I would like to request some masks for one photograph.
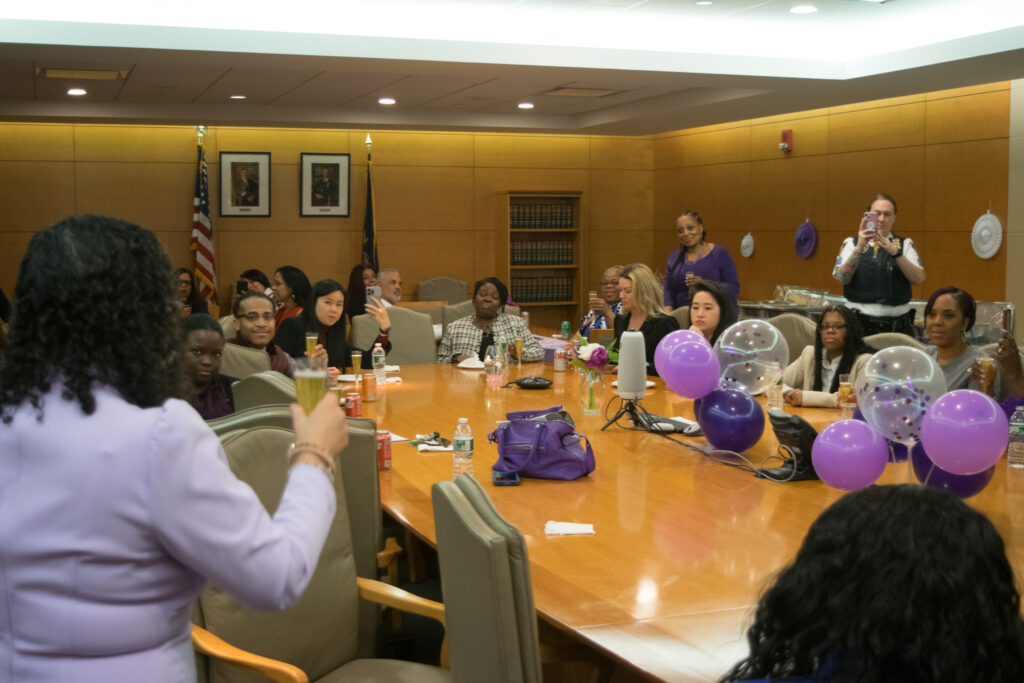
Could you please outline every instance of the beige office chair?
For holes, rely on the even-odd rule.
[[[444,621],[443,605],[417,597],[388,585],[358,575],[355,542],[359,536],[351,531],[347,493],[359,486],[373,489],[378,476],[374,444],[369,435],[374,422],[367,420],[353,425],[353,440],[338,457],[343,469],[348,458],[373,459],[373,467],[357,481],[353,471],[341,471],[335,483],[339,505],[313,578],[297,605],[284,612],[258,612],[245,609],[216,587],[208,587],[200,597],[193,627],[193,643],[196,650],[210,659],[198,668],[207,675],[203,682],[218,683],[265,680],[264,675],[278,681],[420,681],[432,683],[451,680],[446,670],[402,661],[358,658],[372,649],[372,631],[367,644],[361,621],[360,598]],[[277,507],[288,477],[284,455],[294,437],[291,431],[273,427],[257,427],[225,435],[222,441],[232,472],[251,486],[270,513]],[[355,434],[365,430],[366,438]]]
[[[691,325],[689,310],[689,306],[683,306],[672,310],[669,314],[677,320],[681,329],[689,329]]]
[[[814,344],[817,326],[810,318],[794,313],[783,313],[767,319],[764,321],[775,327],[787,341],[789,356],[788,362],[791,363],[799,358],[805,347]]]
[[[235,344],[225,343],[221,363],[221,374],[241,379],[257,373],[269,371],[271,367],[269,354],[265,351],[241,346]]]
[[[468,299],[467,282],[446,276],[439,276],[418,283],[418,299],[422,301],[444,301],[450,304],[457,304]]]
[[[436,344],[431,320],[428,315],[410,309],[392,307],[387,310],[391,323],[390,339],[392,348],[387,354],[387,364],[404,365],[435,363],[436,358]],[[357,348],[370,350],[379,331],[378,322],[368,314],[354,316],[352,323],[353,345]]]
[[[239,431],[255,427],[277,427],[285,429],[292,429],[292,422],[289,404],[271,404],[239,410],[232,414],[206,421],[207,424],[215,434],[219,437],[235,431]]]
[[[907,346],[918,349],[924,349],[926,345],[913,338],[906,334],[895,332],[884,332],[864,337],[865,343],[874,350],[880,350],[894,346]]]
[[[235,319],[234,315],[229,314],[229,315],[222,317],[218,321],[219,325],[220,325],[226,339],[233,338],[238,334],[234,327],[234,323]]]
[[[462,303],[443,307],[442,315],[442,322],[443,330],[446,330],[448,325],[456,320],[475,314],[475,308],[471,299]],[[517,316],[521,315],[521,309],[517,306],[510,306],[506,305],[504,311],[506,313]]]
[[[460,683],[513,683],[539,683],[542,679],[537,620],[533,599],[527,550],[522,534],[502,518],[479,483],[469,475],[462,475],[454,481],[441,481],[432,486],[432,497],[443,593],[445,597],[448,637],[451,644],[451,670],[453,681]]]
[[[296,401],[294,381],[276,371],[268,370],[250,375],[233,384],[232,388],[236,411],[272,404],[292,403]]]

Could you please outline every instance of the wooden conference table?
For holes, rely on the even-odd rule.
[[[542,375],[555,381],[552,390],[486,389],[482,372],[432,365],[402,367],[402,384],[386,385],[378,402],[364,404],[363,415],[376,418],[380,427],[406,437],[437,430],[448,436],[461,416],[468,418],[475,437],[475,471],[502,515],[521,530],[528,544],[536,609],[543,620],[649,679],[669,681],[712,681],[745,653],[744,635],[751,609],[768,577],[793,557],[809,525],[825,507],[842,494],[820,482],[778,483],[759,479],[659,436],[613,426],[602,433],[603,417],[582,415],[575,371],[554,373],[551,364],[536,363],[510,368],[510,380],[522,375]],[[524,479],[519,487],[493,487],[489,474],[498,452],[485,438],[507,411],[550,406],[563,403],[593,444],[598,468],[590,476],[571,482]],[[453,474],[450,453],[420,454],[407,443],[393,446],[393,468],[381,473],[382,502],[388,513],[429,543],[435,544],[430,485]],[[1024,567],[1024,471],[1008,472],[1003,460],[992,483],[969,503],[986,513],[1002,533],[1015,568]],[[670,393],[659,379],[642,402],[651,413],[692,418],[692,402]],[[547,520],[593,523],[595,536],[545,536],[544,525]],[[839,418],[837,409],[791,409],[820,429]],[[763,437],[746,455],[757,464],[778,448],[769,425]],[[890,464],[881,483],[908,481],[908,466]],[[685,440],[703,447],[703,437]]]

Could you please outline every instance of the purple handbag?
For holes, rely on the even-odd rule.
[[[592,447],[584,435],[576,432],[573,420],[561,405],[541,410],[509,412],[506,416],[509,421],[500,425],[488,435],[488,441],[498,445],[499,458],[492,469],[501,472],[515,472],[521,476],[545,479],[572,480],[585,476],[594,470],[596,465]]]

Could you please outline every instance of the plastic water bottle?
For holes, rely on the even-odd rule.
[[[378,387],[382,387],[386,379],[385,362],[385,352],[380,343],[376,343],[372,351],[372,363],[373,371]]]
[[[464,473],[473,474],[473,466],[472,461],[474,448],[473,437],[467,418],[463,417],[459,420],[452,439],[453,451],[453,479]]]
[[[1009,432],[1009,441],[1007,451],[1007,462],[1009,467],[1016,468],[1024,468],[1024,406],[1018,406],[1015,410],[1010,419]]]

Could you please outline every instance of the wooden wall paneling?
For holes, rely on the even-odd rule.
[[[439,229],[433,231],[392,229],[383,234],[381,239],[386,240],[387,259],[381,258],[381,268],[395,267],[400,271],[403,282],[403,297],[407,291],[410,295],[415,294],[417,282],[442,274],[472,282],[476,271],[474,254],[476,235],[474,230]]]
[[[13,231],[40,230],[65,217],[76,213],[75,192],[75,164],[67,161],[0,161],[0,215],[4,216],[0,224],[0,232]]]
[[[741,126],[707,132],[697,133],[686,137],[685,143],[681,148],[682,156],[680,165],[689,167],[726,164],[746,161],[749,157],[750,151],[750,126]]]
[[[884,109],[923,102],[927,99],[924,93],[904,96],[866,101],[831,107],[827,108],[830,115],[870,110]]]
[[[590,186],[590,171],[585,169],[549,168],[482,168],[478,166],[473,171],[474,211],[477,225],[493,225],[495,217],[497,193],[511,191],[534,192],[550,192],[561,191],[580,192],[586,195]]]
[[[374,162],[374,211],[378,226],[387,229],[467,230],[473,228],[473,169],[466,167],[428,167],[379,166]]]
[[[193,211],[194,163],[111,162],[80,162],[75,165],[75,209],[77,213],[107,215],[138,224],[155,231],[191,231]]]
[[[1006,139],[1009,133],[1009,87],[1005,89],[966,96],[931,99],[926,103],[926,144],[935,144],[970,140],[997,139]]]
[[[652,221],[653,201],[652,177],[650,171],[640,170],[592,170],[590,189],[592,215],[590,225],[592,230],[623,229],[650,229]]]
[[[929,145],[925,151],[925,206],[924,223],[928,232],[969,232],[979,216],[991,207],[992,212],[1005,222],[1008,187],[1007,176],[1009,148],[1008,138],[957,143]]]
[[[772,226],[790,226],[794,230],[808,217],[820,229],[827,219],[828,161],[826,156],[812,156],[750,162],[749,189],[746,200],[749,205],[749,218],[751,227]]]
[[[850,230],[855,233],[861,216],[877,192],[888,193],[896,199],[898,206],[898,220],[895,231],[906,230],[912,237],[915,230],[921,230],[924,222],[924,189],[925,151],[923,146],[873,150],[828,155],[828,213],[827,224],[831,230]]]
[[[192,268],[192,256],[189,246],[189,236],[179,231],[153,230],[153,232],[162,246],[170,261],[172,269],[180,267]],[[223,296],[221,292],[226,287],[218,286],[218,295]],[[218,285],[225,285],[225,282],[218,282]],[[231,282],[236,278],[232,277]]]
[[[974,95],[1010,89],[1012,83],[1008,81],[999,81],[989,83],[942,90],[930,92],[924,95],[926,101],[969,96]]]
[[[6,123],[0,126],[0,160],[7,161],[73,161],[75,153],[74,145],[75,129],[74,124]]]
[[[653,166],[653,141],[650,137],[637,138],[593,137],[590,141],[590,169],[625,169],[650,171]]]
[[[971,247],[969,230],[956,233],[934,233],[929,235],[927,241],[922,240],[919,249],[928,279],[919,287],[915,287],[915,296],[926,300],[934,290],[947,286],[962,287],[978,300],[997,301],[1005,300],[1005,276],[1007,261],[1007,250],[1005,243],[992,259],[981,259],[975,255]]]
[[[141,162],[191,163],[194,167],[196,156],[197,136],[192,126],[130,126],[107,124],[76,124],[75,129],[75,157],[78,162],[115,162],[126,163]]]
[[[355,157],[361,155],[361,160],[365,165],[365,147],[350,148],[350,137],[348,130],[244,127],[212,127],[210,130],[216,152],[270,152],[274,163],[300,164],[300,153],[350,153]]]
[[[285,235],[266,232],[250,233],[236,231],[220,233],[218,237],[217,269],[220,289],[230,291],[230,287],[242,271],[249,268],[259,268],[271,278],[275,270],[284,265],[293,265],[304,271],[312,283],[324,278],[336,279],[346,286],[349,271],[358,259],[358,254],[351,253],[346,233],[342,231],[307,231],[293,232]]]
[[[472,284],[485,277],[497,276],[494,264],[494,256],[498,250],[498,243],[497,232],[493,229],[478,229],[473,232],[474,248],[470,265],[471,269],[469,277],[453,276],[466,280],[468,293],[472,295]],[[428,277],[439,275],[450,275],[450,273],[438,270]],[[508,287],[507,278],[502,280]]]
[[[396,165],[401,166],[453,166],[472,167],[474,162],[474,135],[469,133],[456,133],[434,132],[425,133],[402,131],[370,131],[372,142],[373,162],[375,167]],[[354,131],[350,135],[353,158],[359,156],[365,164],[365,142],[366,132]]]
[[[656,212],[657,226],[661,227],[663,221],[674,230],[676,218],[684,210],[695,210],[701,215],[706,229],[710,231],[726,228],[746,230],[750,222],[750,214],[746,199],[749,193],[750,163],[741,162],[682,169],[680,176],[680,195],[663,199],[669,208],[663,212]]]
[[[831,114],[829,118],[829,143],[828,150],[830,154],[855,151],[874,150],[921,145],[925,142],[925,122],[926,104],[922,101],[888,107],[867,109]]]
[[[474,164],[477,168],[498,167],[541,169],[588,169],[590,165],[590,141],[584,136],[557,136],[492,134],[480,133],[475,136]]]
[[[17,231],[9,230],[0,232],[0,286],[4,291],[10,301],[14,301],[14,290],[20,264],[24,256],[30,241],[38,230],[33,229]]]
[[[749,160],[772,160],[791,159],[827,154],[828,147],[829,117],[823,114],[788,118],[750,126],[750,143]],[[781,139],[781,131],[790,128],[793,132],[793,152],[784,152],[777,147]]]
[[[655,230],[675,230],[675,222],[682,208],[680,202],[690,188],[687,182],[690,176],[684,168],[670,168],[668,169],[656,169],[653,173],[653,180],[652,185],[654,196],[652,219],[652,225]]]

